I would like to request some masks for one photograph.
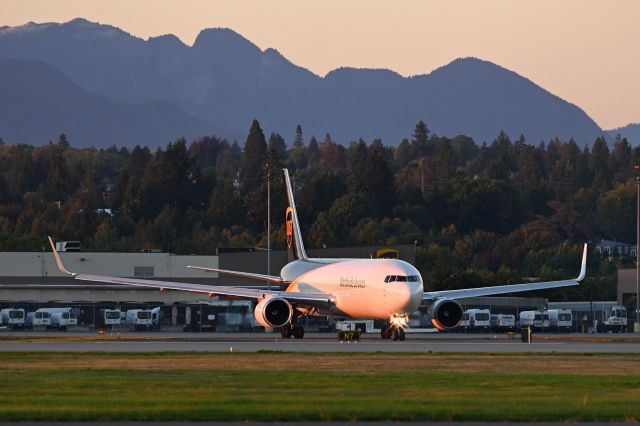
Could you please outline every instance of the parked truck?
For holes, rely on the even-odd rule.
[[[492,314],[490,322],[492,331],[497,331],[503,331],[502,332],[515,330],[516,324],[515,316],[511,314],[505,314],[499,313],[501,314]]]
[[[68,330],[68,326],[74,326],[78,324],[77,317],[75,313],[73,308],[69,307],[57,307],[55,308],[42,308],[38,311],[47,312],[50,314],[50,328],[55,328],[59,330],[64,331]]]
[[[553,331],[558,332],[562,331],[567,332],[571,332],[573,328],[573,318],[571,310],[567,309],[549,309],[547,312],[549,316],[549,322],[550,330]]]
[[[549,315],[547,311],[537,310],[533,311],[521,311],[519,315],[519,321],[520,327],[525,327],[530,326],[533,330],[540,331],[549,330],[550,324],[549,319]]]
[[[99,310],[99,314],[97,319],[97,323],[98,327],[102,327],[106,328],[111,329],[115,326],[119,326],[121,323],[121,319],[122,313],[120,309],[112,309],[104,308]]]
[[[25,327],[32,330],[37,327],[49,328],[51,324],[51,315],[49,312],[39,309],[35,311],[27,313],[25,321]]]
[[[489,309],[469,309],[464,312],[468,315],[468,326],[469,330],[473,332],[480,331],[486,331],[490,329],[490,318],[491,314]]]
[[[626,332],[628,328],[628,313],[626,308],[615,301],[577,301],[575,302],[550,302],[549,307],[553,309],[565,309],[570,310],[579,330],[595,327],[596,331],[601,332]]]
[[[25,326],[25,310],[21,308],[5,308],[0,311],[0,321],[2,325],[7,327],[11,329],[23,329]]]
[[[134,331],[143,330],[147,330],[151,329],[152,325],[152,314],[151,310],[145,309],[131,309],[126,312],[125,325],[129,327]]]

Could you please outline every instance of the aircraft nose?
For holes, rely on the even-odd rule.
[[[408,305],[409,309],[412,312],[418,309],[418,308],[422,302],[423,292],[423,287],[421,282],[407,282],[409,293],[409,298]]]

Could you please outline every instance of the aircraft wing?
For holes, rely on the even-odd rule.
[[[485,287],[466,289],[438,291],[432,292],[425,292],[422,300],[433,300],[442,298],[453,299],[484,296],[500,294],[521,292],[538,290],[579,285],[584,279],[586,274],[587,244],[585,243],[579,277],[573,279],[533,283],[513,284],[509,285]]]
[[[54,245],[53,240],[49,237],[50,242],[57,265],[61,271],[77,280],[126,285],[139,287],[156,288],[162,291],[167,290],[174,290],[192,292],[206,294],[210,297],[217,295],[227,296],[248,299],[261,299],[267,297],[279,297],[293,303],[298,303],[302,305],[312,307],[327,308],[333,305],[333,296],[325,293],[316,293],[275,291],[253,288],[245,288],[197,284],[165,281],[117,277],[74,273],[67,270],[64,266]]]
[[[198,266],[192,266],[190,265],[186,268],[201,270],[211,272],[216,272],[222,274],[230,275],[253,279],[278,283],[283,284],[290,283],[287,281],[278,276],[275,276],[263,274],[236,271],[214,268]]]

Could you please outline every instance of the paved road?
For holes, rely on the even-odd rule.
[[[276,334],[235,334],[219,333],[209,334],[150,333],[136,336],[146,340],[135,341],[122,339],[118,340],[116,336],[99,341],[55,341],[56,337],[50,334],[53,340],[26,342],[22,341],[0,340],[0,351],[6,352],[25,351],[92,352],[170,352],[174,351],[219,352],[291,351],[308,352],[387,352],[391,353],[414,352],[466,352],[489,353],[525,353],[529,352],[544,353],[558,352],[581,353],[640,353],[640,340],[621,342],[618,336],[603,336],[607,341],[593,341],[577,340],[585,337],[549,335],[544,337],[540,336],[531,344],[523,343],[516,339],[500,335],[427,334],[407,335],[407,340],[403,342],[395,342],[383,340],[376,336],[364,336],[362,340],[356,343],[338,342],[333,334],[309,334],[302,340],[284,340]],[[61,338],[81,336],[69,333],[65,335],[54,335]],[[28,337],[33,335],[25,332],[21,337]],[[122,337],[130,338],[130,334]]]

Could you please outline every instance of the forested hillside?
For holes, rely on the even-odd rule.
[[[152,153],[147,147],[96,149],[75,149],[63,134],[57,142],[40,147],[0,143],[0,251],[43,250],[48,233],[65,240],[80,240],[85,251],[137,251],[149,247],[177,253],[212,254],[219,246],[266,246],[266,213],[267,171],[271,172],[273,247],[284,247],[284,211],[286,206],[281,169],[288,166],[294,179],[299,214],[307,243],[311,247],[403,243],[417,243],[417,262],[430,288],[454,288],[520,280],[527,277],[551,278],[576,274],[581,244],[587,240],[604,238],[632,242],[635,238],[635,183],[632,177],[632,164],[640,162],[640,148],[632,149],[621,136],[609,147],[602,137],[583,150],[573,141],[554,140],[534,146],[501,132],[491,144],[477,145],[465,135],[450,139],[433,135],[424,122],[417,123],[414,130],[397,148],[385,146],[380,140],[352,142],[347,148],[327,135],[320,140],[306,136],[299,126],[292,142],[275,133],[266,137],[257,121],[253,121],[244,147],[212,136],[189,142],[182,138]],[[596,276],[610,276],[613,268],[596,256],[591,256],[589,271]],[[610,285],[590,287],[596,297],[612,290]]]

